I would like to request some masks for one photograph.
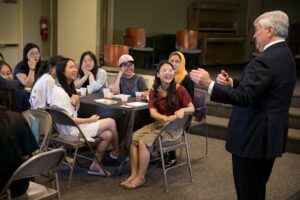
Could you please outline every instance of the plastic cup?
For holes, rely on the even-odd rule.
[[[103,88],[102,92],[103,91],[104,98],[107,98],[107,94],[110,93],[110,89],[108,88]]]
[[[128,96],[124,95],[121,97],[121,104],[123,105],[127,105],[128,100]]]
[[[143,92],[135,92],[136,100],[137,101],[141,101],[142,93]]]
[[[87,88],[82,88],[84,87],[80,88],[81,95],[82,97],[86,96]]]
[[[108,99],[112,99],[113,95],[114,94],[110,92],[106,92],[108,93],[104,93],[106,94],[106,98]]]
[[[104,93],[110,92],[110,88],[103,88],[102,92],[103,90],[103,94]]]
[[[88,94],[92,94],[93,92],[93,90],[92,85],[87,85],[87,92]]]

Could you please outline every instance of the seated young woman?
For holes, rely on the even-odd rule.
[[[185,59],[184,55],[180,52],[178,51],[174,51],[176,52],[172,52],[169,57],[169,62],[172,63],[172,64],[174,68],[174,77],[176,84],[182,85],[188,92],[193,101],[194,95],[194,83],[189,76],[185,66]],[[177,161],[176,156],[176,151],[172,151],[170,152],[169,153],[168,160],[166,160],[165,166],[168,167],[170,167],[176,164]]]
[[[145,176],[150,158],[150,153],[161,129],[166,122],[175,120],[178,118],[183,118],[185,113],[194,113],[194,108],[190,96],[184,87],[176,84],[174,77],[174,69],[171,63],[164,61],[159,63],[156,70],[156,75],[153,86],[149,93],[149,102],[150,114],[156,121],[148,125],[147,125],[133,133],[132,141],[130,147],[130,152],[131,174],[127,179],[120,183],[121,186],[127,189],[131,189],[139,187],[145,182]],[[174,130],[171,135],[169,131],[162,133],[163,138],[168,138],[168,141],[177,141],[179,137],[181,137],[182,130]]]
[[[0,97],[0,161],[1,165],[0,170],[0,191],[2,191],[7,182],[11,176],[20,165],[26,160],[38,149],[38,145],[28,124],[25,119],[20,113],[12,112],[8,106],[12,104],[12,99],[7,97],[6,101],[8,102],[3,102],[1,99],[3,97],[1,93]],[[12,92],[19,87],[18,81],[3,79],[8,75],[12,78],[11,72],[5,74],[1,69],[0,84],[0,91]],[[10,188],[11,195],[14,197],[21,195],[27,191],[29,184],[29,179],[21,179],[13,182]]]
[[[29,43],[24,46],[23,53],[23,60],[18,63],[15,67],[14,74],[14,79],[19,81],[20,83],[20,88],[22,89],[25,87],[32,87],[33,84],[36,79],[35,80],[36,73],[39,69],[42,64],[41,57],[40,49],[39,48],[36,44],[32,43]]]
[[[74,61],[68,58],[65,58],[57,62],[56,67],[57,82],[53,89],[50,106],[54,108],[63,110],[74,119],[75,123],[77,123],[81,129],[83,133],[87,139],[95,137],[99,137],[102,139],[97,148],[96,154],[97,158],[101,161],[105,152],[110,144],[112,144],[113,150],[111,153],[112,157],[117,157],[119,149],[118,142],[118,135],[116,125],[114,119],[108,118],[100,119],[100,116],[96,115],[97,114],[93,115],[88,118],[81,118],[77,117],[77,112],[81,103],[78,101],[74,104],[71,99],[71,96],[76,93],[74,82],[77,78],[78,71]],[[75,127],[71,127],[57,124],[57,128],[64,137],[68,138],[77,137],[79,133]],[[95,158],[88,171],[88,174],[94,175],[105,176],[104,170],[106,169],[102,169]],[[112,173],[106,171],[109,176]]]
[[[55,84],[56,74],[55,66],[58,60],[63,59],[63,57],[58,55],[59,56],[53,56],[49,58],[46,65],[42,65],[37,75],[37,79],[33,86],[31,93],[30,98],[31,107],[34,109],[39,109],[44,108],[51,103],[50,102],[50,101],[53,88]]]
[[[125,94],[133,96],[135,96],[135,92],[143,92],[143,96],[148,96],[148,88],[146,83],[143,77],[139,75],[134,72],[134,59],[129,55],[125,54],[120,57],[119,62],[120,70],[115,82],[111,88],[112,92],[115,94]]]
[[[108,88],[107,76],[107,72],[99,67],[98,64],[95,54],[90,51],[87,51],[82,54],[80,58],[79,71],[77,80],[75,80],[75,87],[78,88],[83,87],[87,87],[87,85],[91,85],[93,93],[100,91],[104,88]]]
[[[30,116],[30,110],[31,106],[27,95],[25,91],[20,89],[18,90],[0,90],[0,100],[1,104],[6,106],[9,110],[16,112],[21,113],[28,123],[30,126],[30,119],[29,114]],[[12,80],[13,78],[12,74],[12,70],[9,64],[3,61],[0,61],[0,72],[1,76],[7,80]]]

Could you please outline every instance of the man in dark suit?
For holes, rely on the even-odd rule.
[[[207,90],[211,96],[211,100],[231,104],[233,105],[230,120],[228,127],[228,135],[226,143],[226,150],[232,153],[233,175],[238,199],[265,199],[266,184],[270,176],[273,166],[275,158],[280,156],[284,153],[288,129],[288,112],[296,80],[296,68],[294,58],[285,41],[288,34],[288,16],[282,11],[265,12],[254,21],[255,30],[254,37],[256,43],[256,47],[261,53],[251,61],[245,68],[241,75],[240,80],[233,80],[223,69],[218,76],[216,82],[212,81],[208,73],[203,69],[192,70],[190,76],[195,83],[202,88]]]

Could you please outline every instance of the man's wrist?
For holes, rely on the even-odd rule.
[[[211,81],[209,87],[208,86],[208,91],[207,91],[209,95],[211,95],[215,82],[216,81]]]

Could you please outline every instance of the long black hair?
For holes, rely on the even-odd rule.
[[[28,53],[31,49],[36,48],[37,48],[40,53],[40,48],[34,43],[28,43],[24,46],[23,51],[23,60],[21,62],[23,66],[28,66]],[[42,65],[41,56],[40,54],[40,58],[36,65],[36,70],[39,70],[40,66]]]
[[[43,62],[40,68],[37,73],[35,81],[36,82],[43,74],[48,73],[49,73],[50,69],[55,68],[56,64],[58,61],[63,59],[64,57],[60,55],[57,55],[50,57],[47,62]]]
[[[85,56],[89,55],[94,62],[94,65],[92,70],[91,71],[95,78],[95,80],[98,72],[98,64],[97,59],[95,55],[95,54],[90,51],[86,51],[81,55],[80,59],[79,70],[78,76],[81,77],[85,76],[84,75],[84,71],[83,73],[81,66],[82,68],[83,61]],[[89,80],[88,78],[82,86],[82,87],[86,87],[85,86],[89,85]]]
[[[158,107],[158,91],[159,87],[161,84],[161,79],[157,77],[157,72],[158,74],[161,68],[164,64],[168,64],[169,65],[174,69],[173,65],[169,62],[165,60],[163,61],[162,61],[157,65],[154,82],[153,86],[154,92],[154,98],[153,103],[154,101],[154,106]],[[176,106],[176,83],[174,77],[170,84],[169,88],[167,90],[167,103],[170,108],[175,108]]]
[[[37,48],[40,53],[40,49],[39,46],[34,43],[28,43],[24,46],[23,51],[23,62],[27,63],[28,61],[28,53],[31,49],[36,48]],[[40,66],[41,59],[41,57],[38,63]]]
[[[0,105],[0,130],[0,143],[4,145],[8,143],[8,138],[12,137],[12,134],[11,134],[13,130],[11,126],[10,127],[11,122],[11,118],[7,117],[7,113],[8,111],[7,107]]]
[[[68,85],[67,80],[64,74],[65,69],[67,65],[68,61],[73,61],[73,62],[75,61],[69,58],[64,58],[60,60],[56,63],[56,71],[57,79],[60,84],[65,91],[70,97],[74,94],[76,94],[76,90],[75,88],[74,81],[71,82],[71,84],[69,84]]]
[[[1,105],[10,110],[13,110],[15,107],[15,90],[0,90],[0,105]],[[0,60],[0,72],[1,70],[4,65],[8,66],[8,67],[12,73],[12,69],[9,64],[2,60],[1,62]]]

